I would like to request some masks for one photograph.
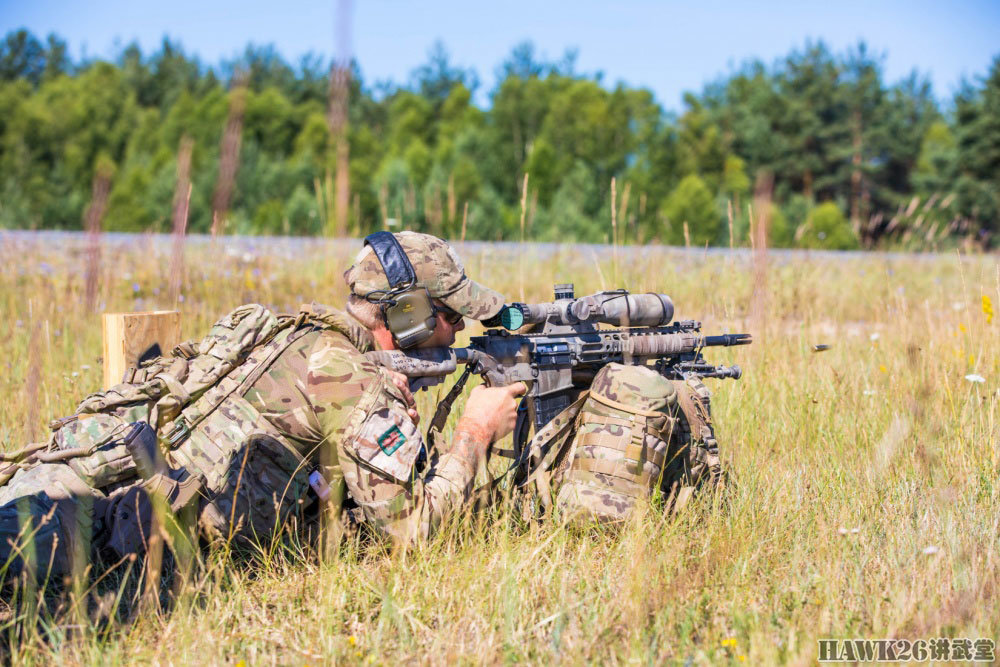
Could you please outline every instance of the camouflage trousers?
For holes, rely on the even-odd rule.
[[[120,557],[133,553],[142,553],[149,537],[152,518],[152,505],[142,486],[121,487],[109,496],[88,486],[70,466],[62,462],[41,464],[18,472],[0,491],[0,580],[25,571],[32,572],[40,579],[57,578],[74,571],[82,571],[94,551],[105,549]]]

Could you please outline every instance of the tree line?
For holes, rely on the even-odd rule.
[[[361,235],[382,227],[416,229],[452,238],[713,245],[767,243],[772,246],[830,248],[992,246],[1000,217],[1000,57],[943,105],[919,73],[893,83],[886,82],[881,58],[861,43],[842,54],[812,41],[770,65],[756,60],[686,96],[681,113],[666,112],[650,91],[577,71],[572,52],[555,61],[541,59],[530,43],[517,45],[502,64],[484,109],[472,102],[479,83],[476,73],[453,65],[442,45],[436,45],[406,83],[366,82],[356,62],[331,78],[330,63],[312,54],[290,64],[272,47],[249,46],[239,58],[209,67],[168,39],[153,54],[129,44],[113,59],[71,60],[65,42],[53,34],[43,41],[25,30],[9,32],[0,46],[0,228],[79,229],[101,190],[100,227],[116,231],[169,231],[178,206],[179,172],[191,185],[184,197],[188,232],[207,232],[216,224],[227,233],[316,235],[336,232]]]

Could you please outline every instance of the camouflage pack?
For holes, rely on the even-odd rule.
[[[307,307],[296,316],[276,315],[262,305],[252,304],[239,307],[217,322],[203,339],[180,344],[167,356],[155,358],[127,372],[123,383],[86,397],[73,415],[53,422],[54,434],[42,460],[62,459],[92,488],[108,493],[140,479],[123,439],[131,422],[147,421],[155,430],[169,467],[180,472],[180,481],[191,480],[197,489],[199,524],[211,535],[260,537],[272,533],[297,506],[308,488],[308,470],[301,454],[242,395],[295,340],[309,331],[334,328],[364,348],[366,331],[340,312],[318,306]]]
[[[622,520],[630,513],[638,499],[660,495],[675,507],[687,501],[695,485],[712,470],[718,472],[718,456],[707,408],[709,396],[700,381],[670,381],[644,366],[609,364],[597,374],[577,417],[577,427],[567,454],[554,472],[553,479],[560,483],[554,504],[562,514],[585,520],[611,521]]]

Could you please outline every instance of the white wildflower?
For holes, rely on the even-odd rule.
[[[939,547],[932,545],[925,547],[921,552],[926,555],[932,555],[937,553],[940,551]]]
[[[863,391],[863,395],[866,396],[872,396],[876,394],[876,390],[869,389]]]
[[[983,376],[976,374],[969,374],[965,376],[966,381],[967,380],[974,383],[985,383],[985,379]]]
[[[879,340],[880,336],[881,335],[877,332],[871,334],[869,338],[873,342]]]

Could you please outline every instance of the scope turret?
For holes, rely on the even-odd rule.
[[[574,299],[574,286],[571,282],[567,284],[554,284],[554,296],[555,300],[570,299]]]

